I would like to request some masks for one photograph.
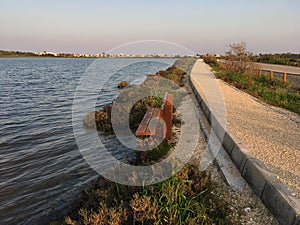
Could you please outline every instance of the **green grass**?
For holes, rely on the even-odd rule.
[[[293,89],[291,83],[285,83],[280,79],[275,78],[271,80],[268,76],[264,75],[260,76],[253,74],[243,74],[239,72],[234,72],[228,71],[217,64],[210,64],[213,69],[217,72],[217,77],[246,92],[254,96],[271,105],[287,109],[293,112],[300,114],[300,95],[299,90]]]
[[[168,141],[164,140],[155,148],[151,149],[153,150],[145,151],[135,151],[136,158],[132,164],[140,166],[141,165],[151,165],[160,161],[165,158],[174,146],[174,143],[169,144]]]
[[[165,181],[155,184],[147,186],[139,187],[120,185],[100,177],[96,181],[92,182],[90,187],[82,191],[77,201],[73,204],[64,220],[52,223],[52,225],[57,224],[115,224],[142,224],[146,225],[159,224],[201,224],[205,225],[214,224],[237,224],[236,219],[229,217],[230,210],[227,202],[218,197],[217,193],[214,189],[214,184],[205,172],[200,172],[195,166],[187,165],[180,172]]]
[[[165,141],[163,141],[159,146],[151,151],[150,152],[150,160],[153,161],[157,161],[159,160],[166,155],[170,151],[172,146],[171,146]]]

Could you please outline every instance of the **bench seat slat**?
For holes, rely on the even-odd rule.
[[[143,118],[136,132],[136,136],[153,136],[162,137],[163,139],[172,137],[171,136],[172,118],[172,111],[173,107],[172,100],[172,95],[167,93],[166,92],[163,99],[163,103],[161,107],[162,108],[148,108],[146,113]],[[165,122],[164,126],[158,126],[160,117],[161,118],[165,121]]]
[[[154,108],[153,115],[152,113],[151,123],[149,120],[148,125],[146,131],[146,133],[150,135],[151,136],[155,135],[156,131],[156,128],[159,121],[160,115],[161,117],[161,112],[160,108]]]
[[[150,135],[148,130],[147,132],[148,125],[152,117],[153,111],[154,113],[154,108],[148,108],[146,113],[143,118],[136,132],[137,137],[138,136],[151,135],[151,132]]]

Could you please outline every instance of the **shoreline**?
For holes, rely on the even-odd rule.
[[[125,54],[127,55],[121,54],[111,54],[103,53],[99,54],[97,53],[93,54],[79,53],[61,53],[45,52],[47,51],[37,53],[31,52],[9,51],[0,50],[0,58],[172,58],[174,59],[191,57],[191,56],[185,55],[158,54],[157,53],[151,54]]]
[[[117,58],[126,59],[138,59],[136,58],[145,59],[151,59],[153,58],[158,59],[158,58],[165,59],[163,58],[170,59],[188,58],[193,58],[191,57],[69,57],[51,56],[0,56],[0,58],[74,58],[79,59],[83,58],[100,59],[113,59]]]

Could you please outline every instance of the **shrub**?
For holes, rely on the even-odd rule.
[[[205,63],[210,64],[217,65],[217,60],[216,56],[208,54],[206,55],[205,55],[203,59]]]

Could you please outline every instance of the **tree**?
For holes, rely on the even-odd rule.
[[[251,58],[253,55],[253,53],[247,52],[246,47],[246,43],[244,42],[240,42],[242,43],[238,43],[229,45],[230,49],[227,53],[226,51],[227,66],[229,70],[242,72],[243,73],[249,72],[253,72],[254,68],[254,64],[251,60]]]

